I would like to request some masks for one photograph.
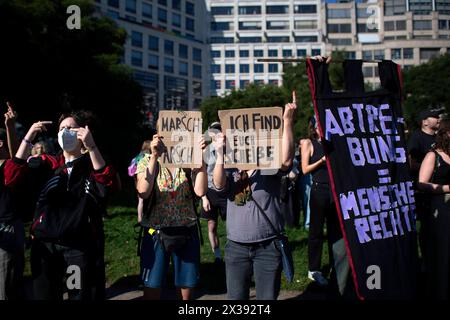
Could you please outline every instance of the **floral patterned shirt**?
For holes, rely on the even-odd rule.
[[[197,217],[193,206],[193,202],[191,190],[185,170],[178,168],[175,169],[173,178],[168,169],[159,165],[159,171],[156,179],[157,187],[154,188],[155,196],[155,203],[150,216],[150,224],[153,228],[158,229],[165,227],[186,226],[191,226],[195,225]],[[136,174],[144,172],[148,166],[150,158],[150,154],[146,154],[139,162],[137,166]]]

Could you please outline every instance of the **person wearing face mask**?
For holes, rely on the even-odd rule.
[[[102,218],[105,211],[106,193],[120,185],[113,167],[107,164],[95,142],[88,125],[91,115],[83,110],[62,115],[59,121],[58,142],[63,152],[59,159],[45,155],[39,156],[40,162],[31,167],[26,162],[37,134],[46,131],[51,122],[41,121],[33,124],[23,140],[13,160],[15,175],[39,185],[40,189],[31,230],[32,239],[31,262],[34,298],[40,300],[63,300],[63,278],[73,276],[72,280],[66,282],[69,300],[90,300],[103,296],[98,292],[104,289],[103,245],[104,241]]]

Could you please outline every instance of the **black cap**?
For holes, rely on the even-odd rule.
[[[441,110],[431,109],[427,109],[429,110],[424,110],[419,113],[418,116],[418,121],[421,121],[426,119],[430,117],[435,118],[439,118],[439,115],[442,113]]]
[[[221,124],[218,122],[214,122],[209,125],[209,129],[215,129],[221,131]]]

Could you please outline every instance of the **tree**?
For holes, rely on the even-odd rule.
[[[52,120],[56,122],[59,114],[70,109],[90,109],[97,115],[97,130],[94,134],[100,148],[123,168],[138,149],[139,140],[143,139],[142,129],[139,125],[143,121],[141,112],[142,94],[140,86],[133,80],[131,70],[120,63],[127,34],[123,29],[119,29],[111,19],[93,16],[93,1],[83,0],[0,0],[0,38],[3,45],[0,51],[0,104],[7,100],[11,101],[18,111],[22,123],[27,126],[38,120]],[[79,5],[82,16],[80,30],[68,30],[66,22],[70,15],[65,12],[70,5]],[[49,136],[56,137],[57,124],[52,126]]]
[[[415,66],[404,72],[404,91],[406,97],[404,111],[411,129],[418,127],[416,119],[419,112],[427,108],[439,106],[445,107],[448,113],[450,110],[450,55],[446,54],[432,59],[428,62],[419,66]]]

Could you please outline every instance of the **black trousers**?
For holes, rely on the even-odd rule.
[[[69,300],[92,300],[92,279],[94,270],[92,267],[92,254],[87,250],[70,247],[52,243],[35,240],[31,249],[31,264],[33,280],[33,289],[34,299],[39,300],[63,300],[63,294],[67,289]],[[78,278],[65,279],[73,275]],[[75,265],[76,271],[73,268]]]
[[[330,266],[333,266],[333,260],[332,247],[333,243],[342,238],[336,208],[332,196],[330,186],[327,184],[320,184],[313,182],[312,184],[310,198],[310,220],[308,244],[309,271],[320,271],[324,236],[324,228],[325,222],[327,227],[327,236],[329,252]]]

